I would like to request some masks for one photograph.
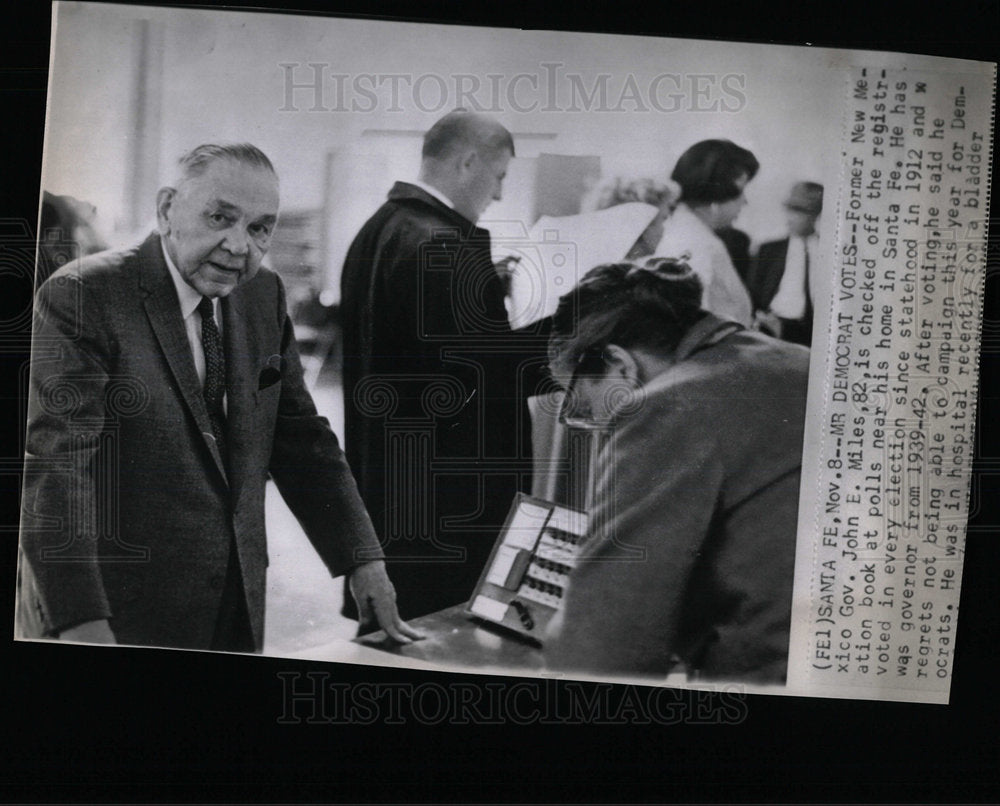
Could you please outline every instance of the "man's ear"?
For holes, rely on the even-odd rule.
[[[171,187],[165,187],[158,190],[156,203],[158,230],[161,235],[166,235],[170,232],[169,215],[177,190]]]
[[[628,385],[636,387],[642,384],[641,369],[635,357],[627,349],[615,344],[609,344],[604,351],[604,359],[605,365],[608,369],[607,376],[623,381]]]
[[[476,149],[470,149],[461,153],[460,166],[463,172],[472,170],[479,159],[479,155]]]

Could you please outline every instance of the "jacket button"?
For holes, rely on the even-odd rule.
[[[212,589],[218,591],[222,589],[224,582],[224,577],[220,575],[214,575],[210,580],[210,585]]]

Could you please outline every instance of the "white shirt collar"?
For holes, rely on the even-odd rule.
[[[201,301],[202,296],[197,290],[187,283],[172,260],[166,248],[164,240],[161,235],[161,247],[172,280],[177,292],[183,319],[187,319],[194,313]],[[213,300],[213,307],[216,311],[217,300]]]
[[[444,204],[451,209],[455,209],[454,205],[448,197],[436,188],[418,179],[411,181],[410,183],[418,187]]]

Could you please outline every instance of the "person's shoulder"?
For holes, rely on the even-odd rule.
[[[419,189],[414,188],[417,193],[390,198],[387,204],[391,208],[392,220],[403,234],[415,234],[426,237],[442,230],[456,230],[469,228],[470,223],[448,208]]]
[[[437,229],[448,226],[449,221],[440,206],[431,203],[418,188],[414,187],[414,193],[394,192],[365,223],[359,233],[362,238],[375,236],[382,240],[389,239],[404,240],[410,237],[426,238]],[[395,191],[405,183],[396,183]]]
[[[51,276],[56,277],[76,276],[82,279],[97,278],[112,275],[121,271],[138,258],[139,246],[127,249],[110,249],[67,262]]]
[[[810,354],[809,348],[773,337],[757,331],[742,330],[733,334],[721,343],[722,351],[720,355],[723,361],[732,361],[751,367],[762,384],[770,383],[775,375],[788,379],[788,383],[799,383],[803,385],[807,383]]]
[[[150,240],[127,249],[112,249],[71,260],[50,275],[37,291],[48,296],[58,296],[59,289],[83,287],[90,293],[97,293],[110,289],[113,294],[124,282],[134,282],[134,270],[142,262],[144,252],[149,252]]]
[[[284,293],[284,286],[279,274],[275,270],[262,265],[253,278],[241,284],[235,292],[246,298],[250,298],[262,300],[277,301],[278,296]]]
[[[252,278],[239,284],[229,296],[230,304],[237,305],[243,316],[255,321],[260,319],[276,321],[280,324],[288,313],[289,304],[284,283],[277,271],[262,265]]]
[[[787,342],[756,331],[740,329],[710,345],[698,350],[673,367],[666,375],[671,387],[667,395],[688,393],[694,399],[699,399],[698,387],[732,387],[734,395],[739,396],[752,387],[761,386],[766,387],[779,379],[784,379],[781,384],[806,387],[807,382],[810,353],[808,348]]]
[[[388,211],[380,229],[380,238],[391,255],[408,257],[413,253],[417,253],[429,244],[442,240],[453,240],[462,238],[465,227],[459,222],[449,217],[443,209],[426,203],[418,198],[395,205]]]

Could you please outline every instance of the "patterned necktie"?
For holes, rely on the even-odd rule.
[[[220,453],[225,460],[226,454],[225,431],[225,418],[223,406],[223,400],[225,393],[225,361],[222,342],[214,316],[213,302],[211,298],[203,297],[197,308],[202,320],[202,344],[205,358],[206,372],[203,392],[213,433]]]

